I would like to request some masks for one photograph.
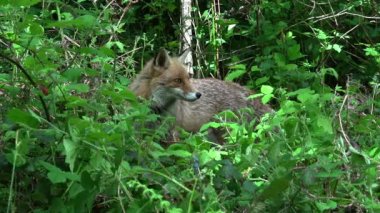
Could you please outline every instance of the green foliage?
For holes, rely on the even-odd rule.
[[[380,9],[377,1],[321,1],[317,2],[281,0],[243,1],[225,1],[220,6],[213,1],[195,1],[193,6],[198,74],[213,75],[229,81],[238,81],[259,92],[250,97],[272,105],[275,111],[259,120],[248,121],[245,116],[256,109],[236,112],[227,111],[217,115],[214,121],[204,125],[198,134],[181,131],[181,143],[166,144],[174,119],[153,114],[147,104],[134,96],[128,89],[131,80],[147,60],[162,46],[174,50],[179,48],[180,22],[180,4],[176,1],[115,1],[9,0],[0,2],[0,170],[0,206],[7,212],[109,212],[314,212],[339,211],[378,212],[380,208],[379,164],[380,156],[380,31],[377,25]],[[208,127],[226,129],[225,144],[215,144],[207,139]]]

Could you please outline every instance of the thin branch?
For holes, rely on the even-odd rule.
[[[380,17],[376,16],[367,16],[359,14],[347,12],[345,14],[349,15],[356,16],[367,19],[371,19],[380,20]]]
[[[343,102],[340,108],[338,115],[340,127],[342,133],[346,143],[347,147],[350,147],[351,145],[350,140],[346,133],[345,132],[343,125],[341,114],[343,110],[345,104],[348,98],[348,94],[347,96],[346,94],[343,100]]]
[[[349,9],[345,9],[335,14],[327,14],[315,17],[311,17],[306,20],[314,20],[313,23],[315,23],[323,20],[332,18],[336,19],[336,17],[346,15],[348,15],[360,17],[366,19],[380,20],[380,17],[376,16],[367,16],[359,14],[349,12],[345,12]]]
[[[21,64],[15,60],[1,53],[0,52],[0,57],[1,57],[7,60],[18,67],[26,77],[33,86],[33,87],[38,88],[37,84],[35,82],[31,77],[25,68],[21,66]]]
[[[335,12],[331,4],[330,0],[328,0],[328,3],[332,13],[334,14]],[[338,22],[335,16],[334,19],[336,26],[338,26]]]
[[[352,28],[339,37],[341,40],[343,38],[352,31],[356,29],[356,28],[360,26],[360,24],[355,25],[353,28]]]
[[[0,57],[5,59],[19,68],[26,77],[30,83],[31,83],[34,88],[39,89],[37,84],[36,83],[32,78],[27,71],[20,63],[13,59],[1,53],[0,52]],[[47,121],[51,122],[50,117],[50,116],[47,105],[43,98],[39,93],[38,96],[43,107]]]

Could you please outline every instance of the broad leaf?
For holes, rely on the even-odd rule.
[[[31,115],[27,112],[25,112],[17,108],[13,108],[13,109],[9,111],[7,115],[8,119],[16,123],[22,124],[30,127],[35,128],[37,127],[39,123],[38,120]]]
[[[266,94],[272,94],[274,89],[273,87],[266,85],[262,85],[261,88],[261,93],[268,95]]]
[[[66,159],[65,157],[65,162],[68,163],[71,171],[74,171],[74,167],[77,154],[78,147],[76,143],[72,140],[68,139],[64,139],[63,142],[63,144],[65,149]]]
[[[67,172],[63,171],[59,168],[49,163],[43,161],[39,161],[39,164],[43,166],[44,168],[48,170],[48,177],[51,182],[55,184],[56,183],[63,183],[67,181],[68,180],[74,181],[78,181],[80,180],[80,176],[74,173]]]
[[[269,186],[266,187],[260,196],[263,199],[273,199],[277,197],[282,195],[282,194],[289,186],[289,184],[292,179],[290,175],[285,175],[285,176],[275,179],[274,180],[270,182]]]
[[[337,203],[335,201],[329,200],[326,202],[316,202],[316,205],[321,212],[323,212],[327,210],[333,210],[337,208]]]

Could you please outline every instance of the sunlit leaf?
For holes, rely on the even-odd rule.
[[[340,53],[342,49],[342,46],[337,44],[333,44],[332,48],[337,52]]]
[[[233,81],[234,79],[238,78],[244,74],[246,73],[245,66],[243,65],[239,65],[241,66],[235,66],[233,69],[233,71],[229,72],[227,76],[226,75],[225,80],[229,81]]]
[[[332,134],[333,132],[332,124],[330,119],[327,117],[321,115],[317,117],[317,126],[323,130],[326,134]]]
[[[326,202],[316,202],[316,205],[321,212],[323,212],[327,210],[333,210],[337,208],[337,203],[335,201],[331,200],[327,200]]]
[[[267,94],[272,94],[274,90],[274,88],[270,86],[266,85],[262,85],[261,88],[261,93],[265,94],[269,95]]]
[[[65,162],[69,164],[70,170],[70,171],[74,171],[74,167],[77,153],[78,148],[77,143],[69,139],[65,139],[64,138],[63,143],[65,149],[66,159],[65,157]]]
[[[52,22],[47,26],[51,27],[70,28],[77,28],[82,29],[91,28],[95,26],[98,23],[96,18],[94,16],[88,15],[84,15],[72,20],[67,20]]]

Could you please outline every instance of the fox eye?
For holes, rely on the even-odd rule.
[[[175,81],[174,82],[178,83],[182,83],[182,79],[178,78],[177,78],[173,80]]]

